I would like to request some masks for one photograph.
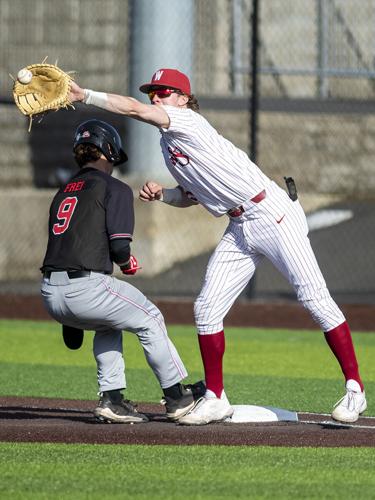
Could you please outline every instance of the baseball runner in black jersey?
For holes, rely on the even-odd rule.
[[[120,136],[112,126],[99,120],[90,120],[78,126],[73,149],[76,161],[81,168],[56,194],[50,206],[48,246],[41,270],[43,274],[41,291],[45,306],[52,317],[63,325],[64,340],[69,347],[76,348],[82,343],[83,330],[95,330],[94,345],[100,400],[93,413],[99,420],[124,423],[144,423],[149,419],[137,411],[132,403],[124,399],[121,391],[126,387],[124,358],[122,352],[122,330],[137,334],[148,362],[163,390],[168,419],[176,421],[192,409],[205,390],[203,382],[187,386],[180,383],[188,375],[179,354],[168,336],[162,313],[140,291],[128,283],[113,277],[113,262],[119,265],[124,274],[134,274],[139,267],[137,261],[130,251],[134,225],[133,192],[128,185],[111,176],[114,167],[126,161],[127,157],[122,148]]]

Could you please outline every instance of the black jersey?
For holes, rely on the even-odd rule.
[[[120,239],[132,240],[134,225],[133,193],[128,185],[95,168],[84,167],[65,185],[61,187],[55,196],[50,207],[49,222],[49,236],[46,254],[41,271],[82,270],[88,270],[110,274],[113,270],[113,266],[110,248],[110,241]]]

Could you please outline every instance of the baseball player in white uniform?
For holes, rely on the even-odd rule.
[[[152,105],[144,104],[133,98],[81,88],[73,81],[71,96],[72,102],[79,101],[134,118],[158,127],[161,134],[161,146],[167,168],[178,183],[177,188],[167,189],[155,182],[147,182],[140,191],[140,199],[144,201],[158,200],[174,206],[184,207],[200,204],[216,217],[227,216],[230,223],[209,262],[203,286],[194,306],[194,312],[205,375],[207,390],[203,398],[179,423],[190,425],[200,425],[224,420],[234,413],[224,391],[222,363],[225,347],[223,320],[235,300],[251,279],[260,261],[266,256],[294,287],[297,297],[323,331],[328,344],[339,363],[346,381],[346,395],[335,405],[332,415],[334,419],[345,422],[355,422],[367,406],[363,384],[360,375],[349,327],[341,311],[330,295],[310,244],[305,214],[298,200],[293,199],[254,164],[247,155],[218,133],[199,112],[198,101],[192,93],[188,77],[175,69],[164,68],[155,72],[150,82],[141,86],[140,90],[149,96]]]

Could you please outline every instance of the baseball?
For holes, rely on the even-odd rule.
[[[18,72],[17,77],[18,81],[23,84],[29,84],[32,78],[32,74],[31,71],[26,68],[23,68]]]

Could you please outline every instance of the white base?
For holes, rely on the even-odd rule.
[[[233,416],[225,421],[231,423],[259,422],[290,421],[297,422],[298,418],[297,413],[291,411],[278,408],[249,405],[232,405],[234,412]]]

